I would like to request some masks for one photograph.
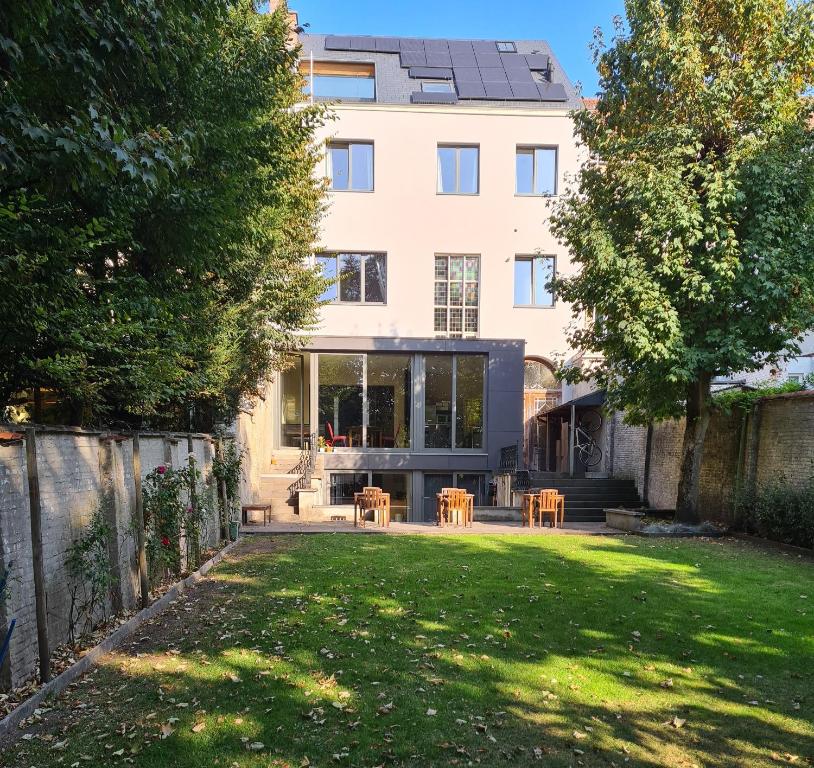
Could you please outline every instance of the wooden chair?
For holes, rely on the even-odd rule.
[[[467,497],[469,496],[464,489],[452,488],[448,490],[447,497],[446,510],[448,521],[457,525],[463,524],[465,527],[469,514],[469,501]]]
[[[557,516],[559,504],[558,500],[559,492],[555,489],[544,489],[540,491],[537,507],[539,516],[540,524],[542,528],[546,516],[551,515],[552,527],[557,527]]]
[[[355,495],[354,504],[354,525],[356,525],[357,517],[357,506],[359,510],[359,527],[365,527],[365,515],[368,511],[372,511],[374,516],[374,523],[387,527],[390,525],[390,494],[383,492],[381,488],[375,487],[364,487],[361,493]]]
[[[336,447],[340,442],[343,447],[348,447],[348,438],[344,435],[334,435],[332,424],[330,422],[326,422],[326,432],[327,436],[326,443],[332,447]]]

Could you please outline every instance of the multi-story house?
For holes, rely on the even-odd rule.
[[[352,504],[353,492],[372,484],[390,491],[395,515],[415,521],[433,518],[436,491],[451,484],[470,489],[481,504],[504,447],[521,444],[531,465],[549,468],[551,446],[539,439],[536,412],[561,394],[553,373],[555,360],[569,353],[565,335],[571,312],[549,288],[552,275],[572,271],[568,253],[549,232],[549,207],[579,163],[569,111],[582,106],[577,93],[546,42],[530,40],[462,40],[302,35],[301,71],[306,81],[306,98],[331,102],[334,118],[321,129],[329,200],[315,263],[338,281],[325,293],[319,327],[294,365],[277,379],[268,396],[271,449],[298,448],[314,433],[334,449],[325,455],[321,505]]]

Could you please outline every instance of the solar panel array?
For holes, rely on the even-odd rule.
[[[545,54],[527,54],[499,52],[497,41],[441,40],[362,36],[326,36],[325,50],[399,54],[401,67],[407,69],[410,78],[454,80],[457,99],[564,102],[568,99],[565,87],[559,83],[551,83],[551,58]],[[412,103],[455,103],[456,94],[433,94],[431,98],[417,90],[411,97]]]

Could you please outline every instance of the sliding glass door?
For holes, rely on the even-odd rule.
[[[486,362],[486,355],[450,355],[427,355],[424,359],[424,410],[425,416],[424,447],[430,449],[484,449]]]

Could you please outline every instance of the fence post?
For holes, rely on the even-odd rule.
[[[135,522],[137,542],[137,557],[140,585],[141,607],[146,608],[149,604],[149,585],[147,571],[143,500],[139,432],[134,432],[133,437],[133,469],[135,496]]]
[[[230,511],[229,509],[225,479],[221,478],[218,482],[218,491],[223,510],[223,514],[219,515],[220,523],[220,534],[221,541],[228,541],[228,524]],[[219,460],[222,462],[224,458],[223,438],[219,437],[217,441],[217,445],[216,449]]]
[[[198,505],[197,501],[196,480],[196,463],[194,455],[194,445],[192,433],[188,433],[187,438],[188,460],[190,484],[189,487],[189,505],[192,510],[192,519],[197,520],[197,511]],[[200,530],[195,530],[193,541],[187,539],[190,550],[193,556],[194,569],[200,565],[200,553],[201,549],[200,536]]]
[[[48,638],[47,615],[43,555],[41,510],[37,458],[35,429],[29,426],[26,430],[26,457],[30,512],[30,521],[32,546],[38,644],[39,655],[40,681],[44,684],[50,680],[50,655]]]

